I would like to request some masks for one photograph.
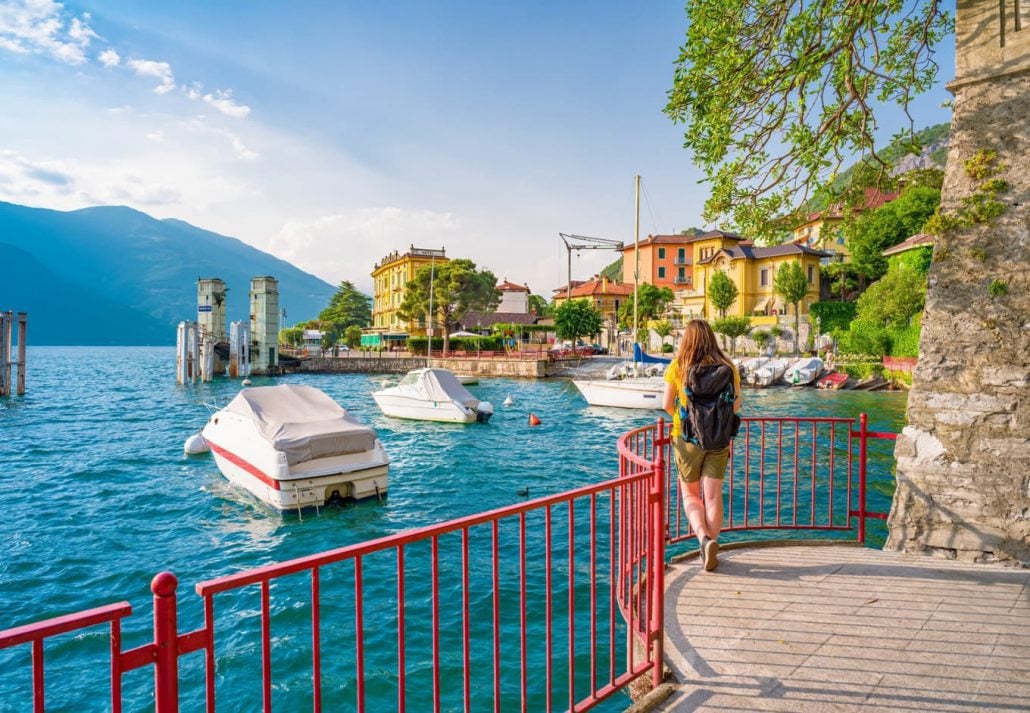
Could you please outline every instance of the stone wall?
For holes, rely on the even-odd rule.
[[[917,366],[909,399],[909,423],[896,445],[898,488],[890,516],[888,549],[932,553],[954,558],[983,561],[1000,560],[1030,565],[1030,379],[1030,237],[1030,56],[1030,17],[1024,17],[1022,32],[1008,34],[1005,52],[991,51],[1005,60],[992,71],[986,59],[964,56],[965,52],[985,51],[985,33],[997,32],[997,4],[960,0],[957,35],[959,76],[950,87],[955,94],[950,148],[942,199],[944,210],[960,210],[963,199],[974,193],[978,184],[967,175],[963,162],[984,149],[995,150],[1004,169],[998,176],[1011,186],[1000,196],[1006,211],[991,223],[943,233],[935,245]],[[963,67],[976,72],[963,76]]]
[[[296,370],[302,372],[325,373],[361,373],[384,374],[405,374],[412,370],[425,367],[428,363],[425,358],[361,357],[334,358],[328,357],[303,359]]]
[[[445,368],[457,374],[490,377],[506,377],[539,378],[546,376],[547,359],[509,359],[435,358],[430,361],[430,366]]]

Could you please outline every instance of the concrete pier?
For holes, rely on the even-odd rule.
[[[26,362],[27,312],[20,312],[7,311],[0,313],[0,396],[21,395],[25,394],[26,380]],[[14,344],[18,344],[15,358]],[[16,378],[13,374],[16,367]],[[17,324],[17,332],[14,331]]]
[[[716,572],[703,572],[697,558],[675,562],[666,574],[666,659],[678,689],[657,711],[1005,711],[1030,710],[1030,570],[983,565],[855,547],[809,546],[746,547],[722,552]]]

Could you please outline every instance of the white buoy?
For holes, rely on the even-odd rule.
[[[209,452],[209,447],[206,441],[200,433],[195,433],[185,440],[184,451],[186,455],[196,455]]]
[[[243,387],[244,386],[250,386],[253,382],[249,379],[243,379],[241,383]]]
[[[503,406],[508,407],[512,406],[514,404],[514,400],[512,398],[510,394],[509,395],[508,394],[503,402]]]

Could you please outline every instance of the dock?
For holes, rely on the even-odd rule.
[[[24,395],[26,384],[26,366],[27,362],[26,349],[27,323],[27,312],[19,312],[7,311],[0,313],[0,397],[15,395]],[[17,376],[13,376],[15,367]],[[15,353],[15,343],[18,347]]]
[[[973,564],[843,545],[820,545],[727,548],[719,555],[720,565],[715,572],[703,572],[697,558],[675,561],[667,571],[665,604],[666,658],[676,688],[654,711],[1030,711],[1030,570],[984,564]]]

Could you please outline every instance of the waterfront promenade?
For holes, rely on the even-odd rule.
[[[746,547],[722,552],[717,572],[703,573],[697,558],[674,562],[666,573],[665,654],[677,689],[656,710],[670,711],[1030,711],[1030,569],[968,564],[857,547],[809,546]]]

